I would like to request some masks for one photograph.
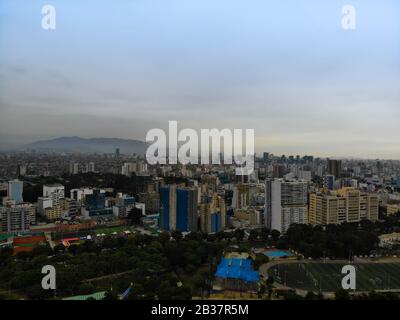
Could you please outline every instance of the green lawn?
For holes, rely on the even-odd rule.
[[[335,291],[341,288],[341,282],[344,275],[341,274],[341,270],[344,264],[342,263],[294,263],[290,264],[283,264],[275,266],[268,271],[275,279],[278,283],[285,284],[290,287],[300,289],[317,291],[321,289],[323,291]],[[367,291],[387,289],[400,289],[400,263],[367,263],[363,264],[356,264],[356,283],[357,291]]]
[[[128,230],[132,232],[131,228],[128,226],[117,226],[115,227],[111,227],[97,228],[92,230],[92,233],[97,234],[103,234],[109,235],[115,232],[120,233],[124,231]]]

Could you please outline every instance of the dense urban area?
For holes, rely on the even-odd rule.
[[[250,176],[236,176],[234,164],[210,165],[149,165],[142,155],[126,155],[117,148],[112,153],[96,154],[27,151],[0,153],[0,299],[64,299],[68,300],[169,299],[398,299],[400,295],[400,161],[316,158],[312,156],[277,156],[266,152],[255,157],[255,170]],[[341,286],[343,265],[354,265],[357,271],[357,289],[345,290]],[[43,265],[53,265],[56,271],[57,286],[55,290],[44,290],[41,286]]]

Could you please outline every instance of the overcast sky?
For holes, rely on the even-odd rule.
[[[400,159],[400,0],[282,0],[278,1],[256,0],[54,0],[0,0],[0,145],[4,146],[63,136],[130,138],[144,140],[148,129],[157,127],[166,128],[169,120],[178,120],[180,128],[255,128],[256,152],[267,151],[279,154],[313,154],[319,156],[348,156],[370,158]],[[47,32],[41,28],[41,9],[44,4],[54,4],[57,15],[57,30]],[[344,4],[353,4],[357,11],[357,28],[353,31],[342,30],[341,11]]]

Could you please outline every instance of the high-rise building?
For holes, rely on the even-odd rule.
[[[348,222],[357,222],[361,220],[361,203],[362,199],[361,197],[361,193],[359,190],[351,188],[343,188],[338,191],[338,195],[346,198],[347,223]],[[364,201],[363,209],[365,210],[365,203]]]
[[[342,189],[344,187],[357,188],[358,186],[358,180],[354,179],[347,178],[345,179],[341,179],[341,185]]]
[[[52,206],[57,205],[59,205],[61,200],[65,198],[65,189],[63,185],[59,184],[51,184],[47,185],[43,185],[43,198],[50,198],[52,201]]]
[[[286,173],[286,167],[284,165],[280,164],[274,164],[273,167],[273,178],[283,178]]]
[[[133,162],[128,162],[130,163],[124,163],[121,170],[121,174],[126,176],[130,176],[133,174],[131,173],[137,172],[138,167],[137,163]]]
[[[26,174],[26,166],[24,165],[20,165],[22,164],[18,165],[17,170],[17,175],[20,176],[25,176]]]
[[[218,232],[224,229],[226,224],[226,209],[224,199],[213,192],[211,195],[204,195],[201,202],[199,206],[200,224],[200,228],[202,232],[209,233],[213,233]]]
[[[312,172],[310,171],[303,170],[299,170],[298,174],[297,176],[299,180],[302,180],[306,182],[311,182],[312,178]]]
[[[13,180],[8,182],[8,197],[10,200],[14,200],[16,204],[22,203],[23,201],[23,182],[18,180]]]
[[[97,189],[93,189],[91,194],[86,194],[85,197],[85,205],[84,214],[85,218],[99,218],[108,216],[112,216],[113,214],[112,208],[107,208],[106,205],[105,193],[104,190]]]
[[[63,215],[65,211],[63,206],[59,204],[44,209],[44,216],[49,220],[53,220],[60,219]]]
[[[309,223],[314,224],[320,224],[324,225],[331,224],[339,224],[346,221],[347,218],[346,199],[332,195],[315,193],[310,193],[310,204],[308,216]]]
[[[64,213],[69,217],[73,217],[78,216],[81,214],[81,206],[78,201],[77,201],[73,199],[66,199],[63,205],[64,209]]]
[[[323,178],[323,185],[325,189],[329,190],[333,190],[334,188],[335,180],[335,176],[333,175],[325,175]]]
[[[45,209],[50,208],[53,206],[53,202],[51,198],[45,197],[39,197],[38,200],[38,213],[41,215],[45,215]]]
[[[92,211],[90,210],[95,210],[104,209],[105,207],[105,193],[100,190],[96,189],[94,189],[92,194],[89,194],[85,196],[85,206],[87,210]]]
[[[75,163],[71,162],[69,166],[69,173],[70,175],[74,175],[79,174],[79,163]]]
[[[170,216],[176,217],[176,186],[174,185],[168,186],[160,187],[159,191],[160,193],[160,220],[159,225],[161,229],[166,230],[170,230]]]
[[[342,168],[342,162],[341,160],[337,160],[327,159],[327,170],[329,174],[334,176],[337,179],[341,178]]]
[[[146,210],[146,214],[155,214],[159,212],[160,206],[160,196],[159,192],[152,191],[150,192],[144,192],[139,194],[139,201],[145,204]]]
[[[286,232],[291,223],[298,223],[300,224],[307,223],[307,200],[308,184],[303,181],[295,181],[297,180],[288,181],[281,179],[269,179],[266,181],[265,212],[265,226],[271,230],[277,230],[281,232]]]
[[[239,184],[234,187],[232,202],[232,207],[236,209],[240,209],[247,208],[250,204],[250,185],[248,184]]]
[[[217,176],[211,175],[204,175],[201,180],[202,184],[201,183],[202,192],[206,192],[209,190],[216,192],[219,184],[219,180]]]
[[[198,198],[198,188],[177,188],[175,185],[160,187],[160,225],[163,230],[198,231],[198,212],[197,208]]]
[[[400,213],[400,204],[398,203],[394,203],[396,204],[388,204],[387,207],[387,215],[394,215],[398,213]]]
[[[86,173],[90,173],[93,172],[91,173],[95,172],[95,164],[94,162],[90,162],[86,164]]]
[[[342,188],[336,192],[322,193],[315,192],[310,194],[309,223],[314,224],[320,224],[324,225],[331,224],[339,224],[345,222],[358,222],[365,219],[373,221],[378,220],[379,208],[379,198],[376,194],[362,193],[361,191],[354,188]]]
[[[86,196],[89,195],[93,194],[94,190],[93,188],[82,188],[78,189],[71,189],[70,192],[70,198],[76,200],[80,202],[84,202]],[[101,192],[105,192],[103,189]]]
[[[261,211],[255,209],[251,209],[249,212],[249,222],[250,226],[261,226],[263,222],[263,217],[262,219],[263,213],[264,212],[259,212]]]
[[[28,204],[21,204],[19,205],[14,205],[7,207],[0,207],[0,213],[1,229],[0,231],[5,232],[20,232],[29,231],[29,227],[31,219],[32,213],[32,205]]]

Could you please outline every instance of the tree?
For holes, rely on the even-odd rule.
[[[19,251],[16,255],[17,260],[29,260],[32,256],[31,252],[21,251],[20,253]]]
[[[255,229],[251,230],[249,235],[248,240],[252,242],[257,240],[259,235],[257,231],[258,230],[253,230]]]
[[[163,244],[164,244],[168,241],[169,241],[171,237],[169,233],[166,231],[162,231],[159,235],[160,242]]]
[[[270,276],[268,277],[266,282],[268,286],[272,286],[274,282],[274,280],[273,276]]]
[[[261,267],[260,266],[269,262],[269,258],[266,255],[262,254],[257,254],[255,257],[255,259],[253,265],[255,270],[257,270]]]
[[[2,265],[6,265],[6,264],[12,256],[13,252],[13,249],[10,247],[2,247],[4,248],[0,249],[0,266]]]
[[[284,293],[283,296],[285,300],[303,300],[303,298],[294,291],[288,291]]]
[[[79,294],[89,294],[93,292],[94,292],[95,288],[90,282],[84,282],[80,284],[79,289]]]
[[[266,291],[266,287],[262,282],[259,288],[258,295],[259,298],[263,297],[261,296],[264,295]]]
[[[129,221],[130,225],[136,225],[134,226],[141,225],[142,221],[142,210],[138,208],[134,207],[128,212],[127,218]]]
[[[32,251],[32,255],[35,256],[41,255],[48,256],[52,255],[53,254],[53,250],[51,249],[49,245],[41,245],[34,247]]]
[[[265,228],[262,228],[260,232],[260,236],[262,240],[267,241],[270,233],[269,229],[268,229],[264,227]]]
[[[201,241],[203,238],[203,236],[201,232],[190,232],[188,236],[187,235],[188,239],[192,240]]]
[[[281,234],[280,233],[278,230],[272,230],[271,232],[271,236],[274,241],[277,241],[280,237]]]
[[[308,291],[305,297],[306,300],[315,300],[317,299],[317,295],[313,292],[312,291]]]
[[[118,300],[118,296],[117,295],[114,291],[114,290],[111,289],[111,290],[106,291],[103,300]]]
[[[350,296],[347,290],[341,289],[339,289],[339,290],[335,292],[335,299],[338,300],[350,300]]]
[[[214,242],[218,239],[217,238],[215,234],[208,234],[207,237],[207,241],[210,242]]]
[[[238,240],[236,241],[242,241],[244,237],[244,235],[245,235],[243,230],[241,229],[235,229],[234,233],[234,237]]]
[[[225,232],[223,231],[218,231],[215,235],[218,240],[218,241],[222,241],[225,237]]]
[[[173,230],[175,231],[172,231],[171,235],[174,240],[178,241],[182,240],[183,236],[181,231],[177,230]]]
[[[56,244],[58,245],[54,246],[53,250],[55,254],[64,253],[65,251],[65,247],[64,245],[60,243],[61,244]]]

